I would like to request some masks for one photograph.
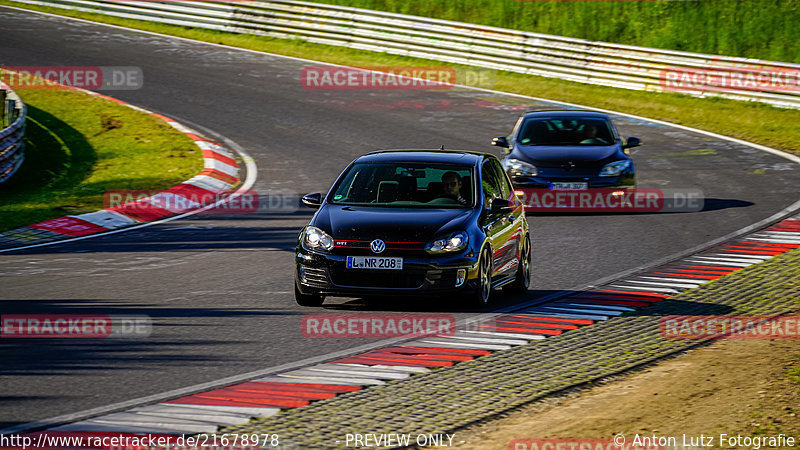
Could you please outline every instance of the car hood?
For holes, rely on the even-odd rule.
[[[524,158],[533,164],[538,167],[559,167],[567,162],[571,162],[579,166],[584,165],[594,165],[616,159],[620,149],[620,145],[600,146],[526,146],[518,145],[518,150]]]
[[[440,236],[440,234],[454,231],[465,230],[470,216],[474,211],[470,209],[412,209],[348,206],[325,204],[312,221],[313,225],[331,234],[334,239],[365,240],[381,239],[390,241],[426,242]]]

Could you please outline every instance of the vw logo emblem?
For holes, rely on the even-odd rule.
[[[375,239],[375,240],[371,242],[370,247],[373,252],[377,254],[382,253],[385,249],[385,242],[380,239]]]

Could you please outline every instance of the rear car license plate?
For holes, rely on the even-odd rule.
[[[367,269],[390,270],[402,270],[403,266],[403,258],[397,257],[372,257],[352,256],[348,256],[346,260],[346,267],[349,269]]]
[[[552,182],[549,186],[551,190],[588,190],[588,182]]]

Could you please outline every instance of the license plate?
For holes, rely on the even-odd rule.
[[[397,257],[372,257],[352,256],[348,256],[346,262],[346,267],[349,269],[367,269],[390,270],[402,270],[403,266],[403,258]]]
[[[588,190],[588,182],[553,182],[548,186],[552,190]]]

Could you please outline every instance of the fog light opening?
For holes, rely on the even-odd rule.
[[[456,278],[456,282],[455,287],[459,287],[463,285],[466,279],[466,273],[467,273],[466,269],[458,269],[457,272]]]
[[[306,283],[307,283],[306,271],[305,267],[301,266],[300,269],[299,273],[301,282]]]

